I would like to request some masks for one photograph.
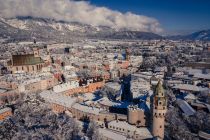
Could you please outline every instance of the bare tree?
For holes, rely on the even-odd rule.
[[[45,103],[40,101],[40,97],[36,95],[26,95],[23,102],[19,102],[18,104],[15,104],[15,109],[14,114],[11,118],[4,121],[0,124],[0,139],[32,139],[55,140],[60,139],[67,140],[71,139],[72,140],[77,140],[81,138],[81,129],[76,121],[68,116],[64,114],[56,114],[52,112],[50,108],[48,108],[49,105]]]
[[[91,140],[98,140],[100,138],[98,128],[96,122],[91,121],[89,124],[86,134]]]
[[[168,124],[166,127],[166,128],[165,132],[167,137],[171,139],[177,139],[175,140],[186,139],[192,139],[193,137],[193,136],[187,126],[184,122],[180,116],[178,108],[172,108],[174,109],[169,109],[167,112],[166,116],[166,120]]]

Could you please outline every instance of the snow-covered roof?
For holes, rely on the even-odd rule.
[[[135,132],[135,134],[136,134],[145,138],[152,138],[151,132],[147,129],[149,128],[144,127],[138,128],[136,126],[128,124],[126,121],[119,121],[115,120],[110,122],[107,124],[113,126],[117,127],[122,128]]]
[[[105,86],[112,89],[116,90],[120,90],[121,86],[118,82],[108,82],[108,84],[107,82]]]
[[[205,74],[199,73],[195,73],[194,76],[196,78],[205,79],[210,80],[210,74]]]
[[[44,73],[39,73],[33,74],[29,73],[13,74],[8,74],[4,76],[2,76],[0,80],[3,81],[12,82],[24,85],[32,83],[38,82],[42,80],[48,79],[53,77],[53,75],[51,73],[47,72],[42,72]]]
[[[71,89],[79,87],[79,82],[77,81],[72,81],[65,83],[58,85],[57,85],[53,87],[53,91],[57,93],[63,92]]]
[[[100,129],[98,129],[100,134],[105,137],[110,139],[117,140],[126,140],[128,139],[124,136],[118,133],[116,133],[110,130],[106,129],[98,128]]]
[[[180,99],[177,99],[177,103],[184,113],[189,116],[192,115],[193,115],[197,112],[185,101]]]
[[[6,108],[0,109],[0,114],[1,114],[8,111],[12,111],[11,108],[7,107]]]
[[[122,128],[124,128],[131,131],[134,131],[138,128],[136,126],[128,124],[126,121],[119,121],[115,120],[110,122],[109,121],[108,125],[117,127]]]
[[[178,84],[180,85],[176,85],[172,88],[176,89],[189,91],[193,91],[198,92],[208,90],[208,88],[204,88],[193,85],[187,84]]]
[[[196,98],[197,97],[193,94],[190,93],[188,94],[184,97],[184,99],[188,99],[195,100]]]
[[[6,92],[8,90],[4,89],[0,89],[0,94]]]
[[[107,97],[103,97],[105,98],[100,98],[102,99],[98,100],[98,104],[99,103],[103,105],[111,107],[112,106],[118,106],[122,105],[119,103],[110,101]]]
[[[47,101],[51,103],[53,103],[61,105],[66,107],[71,108],[73,104],[75,104],[77,100],[77,98],[72,98],[74,97],[67,96],[60,94],[56,93],[52,91],[46,90],[48,91],[42,91],[44,92],[40,93],[40,96],[46,100]]]
[[[142,79],[143,78],[139,78],[131,81],[131,85],[130,89],[132,93],[133,97],[134,98],[138,98],[143,95],[149,92],[150,88],[151,87],[149,82]]]
[[[77,103],[73,105],[72,108],[79,110],[83,112],[89,113],[92,114],[99,115],[99,112],[103,110],[98,109],[100,108],[91,107],[79,104],[80,103]]]

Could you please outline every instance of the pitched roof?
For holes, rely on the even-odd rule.
[[[208,90],[208,88],[204,88],[193,85],[187,84],[180,84],[175,86],[172,88],[176,89],[190,91],[198,92]]]
[[[164,91],[161,81],[159,81],[156,87],[155,91],[155,95],[160,96],[160,97],[164,96]]]
[[[13,66],[17,66],[28,65],[34,65],[42,63],[44,63],[42,59],[40,58],[42,57],[34,57],[34,54],[28,54],[26,55],[13,55],[12,58],[12,62]]]
[[[1,114],[8,111],[12,111],[12,109],[8,107],[1,109],[0,110],[0,114]]]
[[[177,99],[177,103],[178,105],[185,114],[189,116],[192,115],[193,115],[197,112],[185,101],[180,99]]]

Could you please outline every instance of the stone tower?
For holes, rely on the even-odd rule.
[[[158,137],[162,139],[164,138],[164,130],[165,116],[167,109],[167,102],[163,87],[161,82],[159,81],[155,89],[155,91],[153,99],[153,120],[152,133],[154,137]]]
[[[130,61],[130,50],[128,49],[126,49],[126,60],[129,61]]]
[[[138,113],[139,109],[138,106],[136,106],[130,105],[128,108],[128,123],[133,124],[131,125],[135,125],[137,123],[138,119]]]
[[[139,126],[146,126],[146,121],[145,117],[146,118],[145,114],[145,110],[141,108],[138,107],[138,105],[129,105],[128,108],[128,117],[127,115],[128,122],[129,124]]]

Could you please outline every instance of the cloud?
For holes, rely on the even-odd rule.
[[[29,16],[43,18],[48,18],[52,19],[65,21],[70,22],[78,22],[91,25],[98,26],[107,26],[118,29],[126,28],[126,29],[142,31],[153,32],[158,33],[162,31],[159,23],[156,19],[149,17],[141,15],[137,15],[130,12],[124,13],[117,11],[112,10],[105,7],[98,7],[90,4],[89,2],[85,1],[60,0],[0,0],[0,15],[5,18],[13,18],[19,16]]]

